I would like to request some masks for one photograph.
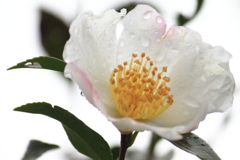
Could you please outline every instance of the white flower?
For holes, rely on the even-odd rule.
[[[96,107],[123,133],[128,133],[132,131],[138,131],[151,130],[160,136],[170,140],[176,140],[182,138],[181,134],[189,132],[197,128],[200,121],[204,120],[208,113],[217,112],[223,112],[232,105],[234,88],[235,86],[233,77],[229,69],[229,60],[232,56],[221,47],[215,47],[203,42],[199,33],[187,28],[176,26],[172,26],[165,34],[166,24],[163,18],[152,8],[146,5],[139,5],[125,16],[127,10],[123,9],[119,13],[114,10],[108,10],[100,15],[94,15],[90,11],[78,16],[71,25],[70,30],[71,36],[65,47],[63,56],[67,64],[65,70],[65,75],[77,83],[87,99],[92,105]],[[123,16],[122,21],[124,28],[119,38],[116,35],[117,26]]]

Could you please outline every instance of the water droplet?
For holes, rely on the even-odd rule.
[[[84,96],[84,95],[82,91],[80,92],[82,93],[80,93],[83,98]]]
[[[170,45],[171,43],[172,42],[168,41],[167,40],[166,45]]]
[[[150,19],[152,15],[152,11],[147,11],[143,14],[143,18],[146,19]]]
[[[147,47],[150,45],[150,42],[148,38],[141,38],[141,42],[142,46]]]
[[[157,38],[156,41],[159,42],[160,42],[160,38]]]
[[[159,31],[155,31],[155,34],[159,34]]]
[[[132,26],[133,24],[133,20],[131,18],[130,23]]]
[[[96,83],[100,80],[98,78],[94,78],[93,82],[94,81]]]
[[[202,56],[200,56],[199,59],[200,61],[204,61],[204,57]]]
[[[42,68],[42,66],[37,62],[28,62],[27,63],[26,62],[24,66],[26,67],[33,68]]]
[[[123,47],[125,43],[122,39],[120,42],[120,47]]]
[[[117,58],[120,59],[122,58],[122,54],[118,54]]]
[[[156,19],[157,23],[160,23],[158,24],[162,23],[163,20],[162,19],[160,16],[157,16]]]
[[[76,27],[74,30],[75,35],[76,34],[78,33],[78,29]]]
[[[135,34],[134,33],[130,33],[130,37],[133,38],[135,38]]]

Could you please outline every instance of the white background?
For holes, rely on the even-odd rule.
[[[103,115],[93,107],[81,96],[77,86],[66,83],[60,74],[52,71],[42,70],[20,69],[9,71],[5,70],[19,62],[35,57],[46,55],[41,45],[39,34],[39,22],[40,18],[39,9],[44,8],[52,12],[61,18],[69,25],[76,15],[87,10],[92,10],[97,14],[105,10],[119,5],[119,2],[124,3],[130,1],[124,0],[118,1],[104,0],[86,0],[0,0],[0,53],[1,57],[0,70],[0,91],[1,95],[0,104],[0,159],[11,160],[18,160],[22,158],[30,139],[38,139],[46,142],[58,144],[62,147],[56,150],[50,151],[43,155],[39,160],[66,160],[63,155],[66,153],[79,156],[68,140],[60,123],[45,116],[16,112],[12,109],[26,103],[44,101],[65,108],[77,116],[93,129],[101,134],[111,146],[119,144],[119,133],[115,127],[105,119]],[[230,61],[230,66],[236,81],[236,88],[234,104],[231,109],[224,113],[215,113],[207,116],[206,120],[201,123],[198,129],[194,132],[207,141],[223,160],[236,159],[239,157],[239,147],[236,145],[240,143],[239,137],[240,133],[239,118],[240,111],[239,106],[240,102],[238,81],[240,81],[239,67],[240,53],[240,0],[207,0],[199,14],[195,19],[185,26],[199,32],[202,35],[203,41],[210,43],[214,46],[218,45],[222,46],[234,56]],[[148,0],[159,7],[169,27],[175,23],[175,17],[178,12],[182,13],[186,15],[191,15],[194,11],[195,1],[191,0]],[[172,160],[193,160],[198,158],[176,148],[165,140],[157,145],[157,152],[162,155],[172,148],[177,152]],[[148,145],[150,132],[144,132],[139,134],[136,141],[131,149],[135,149],[144,150]],[[227,117],[231,117],[226,125],[222,123]]]

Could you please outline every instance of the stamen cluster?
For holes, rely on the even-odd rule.
[[[110,87],[113,99],[120,114],[125,117],[130,117],[134,119],[147,119],[152,118],[160,114],[166,110],[173,102],[173,95],[169,95],[171,88],[165,85],[170,81],[170,77],[162,76],[164,72],[167,72],[167,67],[162,67],[162,69],[159,73],[157,67],[154,67],[153,61],[148,57],[146,57],[145,53],[141,53],[140,57],[136,54],[132,54],[132,59],[131,57],[130,63],[124,61],[123,65],[118,65],[113,71],[110,77]]]

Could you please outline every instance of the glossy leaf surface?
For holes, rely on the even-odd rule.
[[[63,72],[66,64],[65,62],[59,59],[52,57],[42,56],[40,57],[36,57],[32,59],[29,59],[25,61],[21,62],[14,66],[7,69],[8,70],[16,69],[21,68],[26,68],[41,69],[45,69],[52,70],[56,71]]]
[[[183,139],[178,141],[169,141],[173,144],[181,149],[194,155],[195,155],[202,160],[221,160],[219,157],[207,143],[202,139],[196,135],[192,133],[185,133],[187,134],[183,134]]]
[[[112,155],[110,151],[110,148],[106,141],[102,138],[102,136],[97,133],[90,128],[72,114],[66,110],[57,106],[52,106],[51,104],[44,102],[41,102],[37,103],[31,103],[24,105],[21,106],[14,109],[16,111],[20,111],[30,113],[40,114],[48,116],[57,120],[61,122],[67,134],[69,139],[77,150],[83,154],[95,160],[112,160]]]

